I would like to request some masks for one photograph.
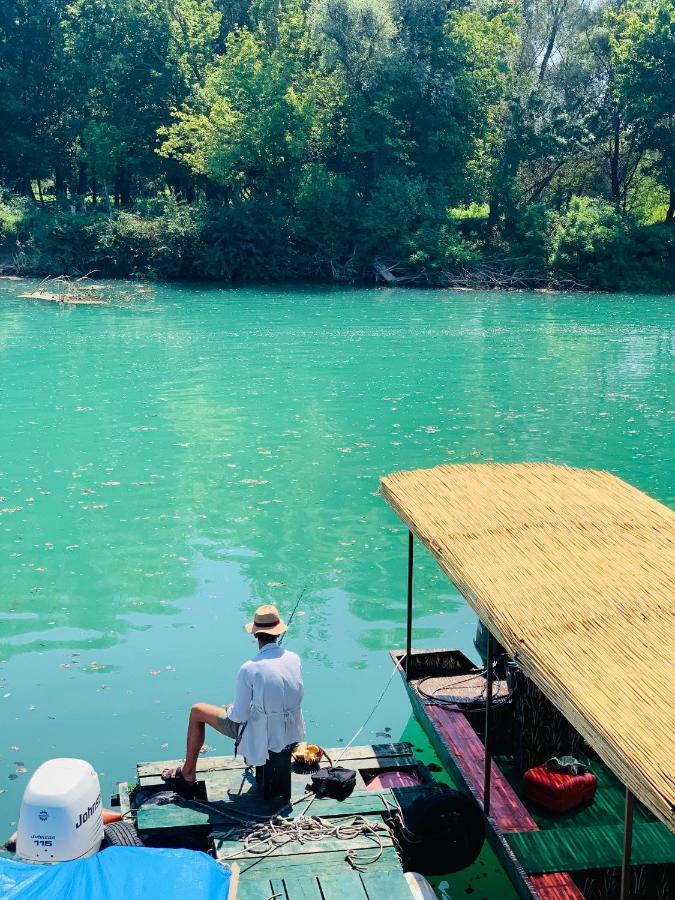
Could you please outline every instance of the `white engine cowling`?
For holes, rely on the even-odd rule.
[[[24,792],[17,831],[17,857],[27,862],[52,864],[91,856],[98,851],[103,837],[103,822],[100,784],[97,773],[87,761],[77,759],[61,758],[46,761],[33,774]]]

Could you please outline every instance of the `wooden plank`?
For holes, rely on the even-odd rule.
[[[237,900],[268,900],[273,893],[270,880],[268,879],[252,879],[248,880],[244,879],[239,881]]]
[[[198,759],[196,768],[197,774],[223,769],[245,769],[245,763],[242,757],[224,756],[207,757],[203,756]],[[182,759],[138,763],[137,768],[138,778],[144,778],[150,776],[160,776],[164,768],[175,768],[183,764]]]
[[[361,879],[369,900],[411,900],[411,891],[402,871],[394,872],[361,872]]]
[[[399,756],[412,756],[412,745],[408,742],[382,744],[353,746],[347,749],[341,748],[332,748],[327,750],[332,759],[336,760],[340,756],[340,763],[355,759],[383,758]],[[242,756],[235,757],[231,756],[200,756],[197,762],[197,774],[221,770],[245,769],[246,765]],[[183,760],[179,759],[169,760],[144,762],[137,765],[137,773],[139,778],[143,778],[160,775],[165,768],[174,768],[181,765]]]
[[[507,841],[526,871],[537,873],[619,868],[623,857],[623,827],[618,823],[613,826],[594,826],[582,828],[562,828],[507,835]],[[667,865],[675,859],[675,836],[660,822],[635,824],[633,831],[631,861],[633,865]]]
[[[275,878],[270,880],[270,885],[272,890],[271,897],[275,898],[275,900],[288,900],[287,894],[282,880],[278,878]]]
[[[197,804],[191,805],[188,800],[181,804],[151,805],[140,808],[137,814],[137,826],[140,833],[167,833],[168,829],[218,828],[224,826],[229,827],[240,822],[249,814],[261,818],[274,814],[275,808],[266,808],[258,796],[243,796],[234,801],[213,801],[206,805]],[[358,792],[342,801],[327,798],[315,799],[309,807],[308,815],[338,818],[357,815],[383,815],[388,808],[394,808],[396,804],[392,790]],[[285,814],[287,818],[293,819],[305,814],[311,798],[296,805]],[[400,789],[412,793],[415,789]]]
[[[194,828],[211,828],[225,825],[230,826],[237,822],[236,813],[245,814],[243,797],[241,802],[234,804],[220,801],[208,805],[210,807],[169,804],[162,806],[149,806],[140,808],[137,813],[137,827],[140,833],[165,833],[171,829],[184,830]]]
[[[357,872],[350,870],[339,874],[332,875],[321,873],[318,878],[321,891],[323,895],[323,900],[367,900],[367,894],[360,877]]]
[[[412,755],[412,744],[408,742],[396,742],[393,743],[353,746],[345,750],[340,748],[327,750],[329,754],[335,762],[340,757],[339,764],[344,764],[348,760],[372,757],[381,758],[396,756]]]
[[[277,858],[273,855],[263,858],[258,862],[239,861],[241,868],[241,883],[250,878],[258,879],[268,877],[273,878],[282,876],[287,870],[303,868],[310,872],[318,869],[322,875],[336,875],[353,870],[346,858],[348,852],[344,849],[323,853],[318,856],[305,853]],[[401,871],[401,864],[394,846],[385,847],[381,858],[367,866],[368,871]]]
[[[342,852],[346,855],[351,851],[377,851],[377,845],[374,840],[365,835],[359,835],[348,840],[330,836],[317,841],[292,841],[278,846],[271,855],[276,859],[280,859],[284,857],[302,855],[308,857],[323,853]],[[243,865],[253,860],[260,858],[260,854],[248,853],[240,842],[214,836],[214,846],[217,858],[229,862],[236,861]],[[394,846],[391,836],[386,832],[379,832],[379,838],[385,848]],[[320,865],[320,861],[317,857],[316,865]]]
[[[462,712],[451,710],[428,703],[424,709],[448,749],[453,755],[463,777],[481,802],[483,798],[484,756],[484,746]],[[504,833],[538,830],[538,826],[519,799],[495,762],[492,762],[490,815],[499,829]]]
[[[309,807],[307,814],[324,817],[337,817],[372,814],[384,814],[388,808],[394,808],[396,804],[393,792],[388,790],[355,792],[344,800],[340,801],[327,798],[315,798]],[[308,798],[306,802],[300,802],[294,806],[288,817],[292,819],[304,815],[311,798]]]
[[[298,876],[285,876],[283,880],[288,900],[323,900],[319,887],[318,881],[316,875],[307,875]]]
[[[226,800],[245,795],[257,787],[253,776],[244,776],[243,770],[219,770],[204,775],[207,800]],[[356,770],[357,774],[356,790],[366,790],[366,786],[360,770],[377,772],[383,769],[404,768],[418,768],[421,781],[430,781],[429,775],[423,767],[419,766],[413,756],[397,756],[395,757],[363,757],[348,761],[348,767]],[[293,772],[291,778],[291,792],[294,799],[300,798],[307,792],[306,787],[311,779],[312,772],[299,773]],[[150,778],[143,778],[143,786],[151,783]],[[159,783],[160,779],[155,779],[155,783]]]
[[[117,785],[118,794],[120,803],[119,810],[121,815],[128,821],[132,820],[129,814],[131,809],[130,792],[128,782],[119,782]]]
[[[531,875],[529,878],[539,900],[584,900],[584,896],[574,882],[569,874],[565,872],[559,872],[540,875]]]

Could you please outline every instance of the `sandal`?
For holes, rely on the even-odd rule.
[[[161,774],[161,778],[168,789],[186,795],[193,796],[198,783],[196,779],[192,781],[187,780],[183,775],[181,767],[177,767],[175,770],[165,769]]]

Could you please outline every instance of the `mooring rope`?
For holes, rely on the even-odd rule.
[[[388,832],[388,826],[383,822],[368,819],[360,815],[342,819],[334,823],[317,816],[303,816],[293,819],[285,819],[278,815],[265,824],[260,824],[250,831],[244,830],[215,833],[226,839],[241,841],[246,852],[258,859],[241,872],[246,871],[280,848],[291,842],[303,843],[316,841],[329,837],[347,841],[360,836],[367,837],[373,841],[375,853],[365,857],[363,849],[348,849],[345,858],[355,870],[360,871],[379,860],[384,851],[384,845],[378,832]],[[221,862],[241,858],[241,848],[236,848],[228,854],[219,856]]]

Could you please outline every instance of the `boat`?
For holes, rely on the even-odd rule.
[[[394,821],[420,800],[425,803],[452,793],[436,782],[430,770],[414,756],[412,745],[403,742],[338,748],[325,751],[326,756],[356,773],[355,786],[347,798],[318,797],[306,789],[318,767],[295,766],[291,774],[291,802],[274,805],[274,800],[266,800],[259,780],[241,757],[223,756],[200,757],[197,767],[198,786],[195,798],[174,798],[169,802],[154,802],[167,793],[160,772],[179,763],[171,760],[138,764],[134,783],[120,782],[114,802],[125,819],[132,819],[141,842],[147,847],[179,847],[206,851],[238,873],[238,900],[268,900],[272,895],[287,900],[360,900],[411,900],[434,896],[423,877],[403,870],[404,853]],[[311,834],[317,822],[323,823],[325,835]]]
[[[408,530],[406,648],[390,651],[416,716],[439,756],[459,785],[482,806],[488,839],[521,898],[545,900],[664,900],[675,895],[673,740],[675,730],[672,677],[675,552],[675,512],[610,473],[543,463],[450,465],[394,473],[381,479],[380,493]],[[484,664],[477,665],[456,649],[413,649],[414,546],[417,541],[428,550],[480,619],[476,646],[484,650]],[[572,758],[591,773],[596,796],[561,813],[532,800],[532,772],[554,771],[561,755]]]
[[[160,773],[179,764],[177,759],[138,763],[135,780],[120,782],[111,803],[119,821],[103,825],[99,776],[84,760],[58,759],[47,761],[34,773],[24,795],[16,843],[17,860],[0,860],[0,882],[10,897],[33,896],[36,883],[49,896],[68,896],[72,898],[142,896],[182,898],[181,884],[189,883],[192,894],[222,900],[401,900],[434,900],[433,889],[415,867],[432,853],[431,867],[446,863],[438,849],[438,835],[446,848],[453,845],[456,868],[475,861],[485,840],[481,811],[462,795],[435,781],[432,771],[415,757],[411,743],[402,742],[318,750],[330,765],[308,764],[297,755],[292,765],[272,760],[258,769],[249,768],[240,756],[201,756],[197,763],[197,786],[185,795],[168,790]],[[334,770],[331,760],[350,773],[348,790],[322,795],[307,789],[313,778]],[[448,827],[440,825],[446,814]]]

